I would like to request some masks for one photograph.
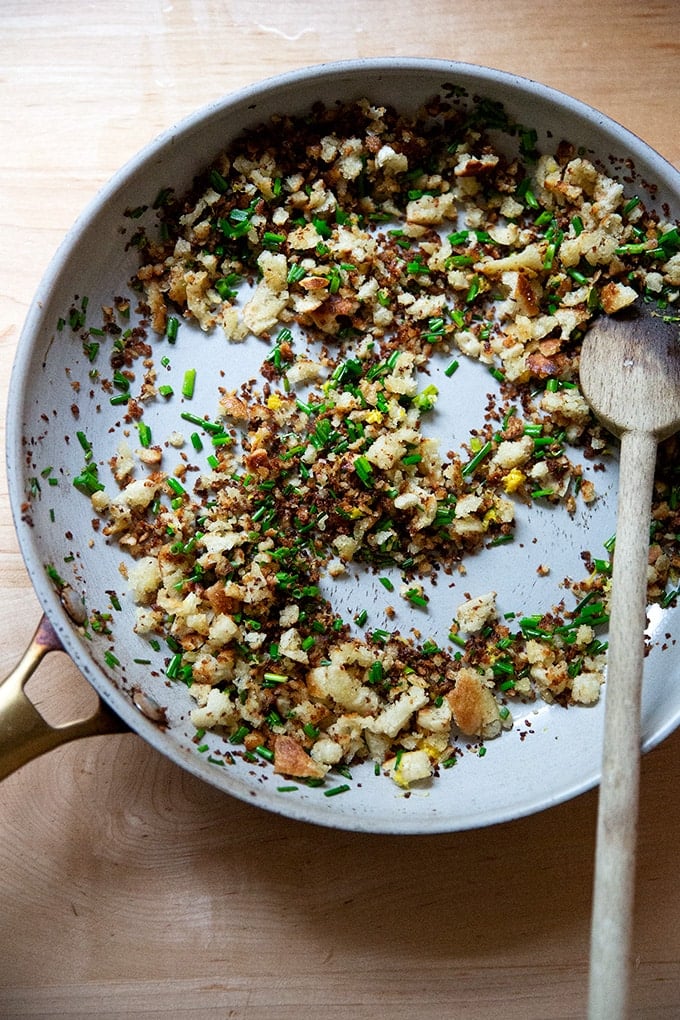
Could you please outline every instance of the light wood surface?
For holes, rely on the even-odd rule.
[[[131,734],[76,742],[28,765],[0,785],[0,1017],[129,1017],[302,1018],[518,1018],[534,1020],[585,1016],[596,806],[593,793],[534,817],[479,831],[447,836],[384,838],[318,829],[268,815],[220,794],[171,765]],[[680,6],[673,0],[574,0],[565,6],[546,0],[377,0],[326,5],[316,0],[228,2],[213,0],[93,0],[0,0],[0,380],[3,414],[10,369],[23,318],[60,238],[92,195],[119,165],[180,116],[234,88],[283,70],[331,59],[398,54],[439,56],[483,63],[542,80],[602,109],[642,136],[676,165],[680,164],[679,107]],[[648,1020],[680,1016],[680,732],[642,760],[633,995],[636,1016]],[[0,489],[0,639],[8,670],[26,646],[41,615],[14,538],[3,468]],[[65,656],[51,656],[33,683],[34,697],[51,719],[61,720],[91,703],[92,693]]]

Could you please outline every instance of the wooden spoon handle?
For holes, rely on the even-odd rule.
[[[605,701],[605,725],[602,775],[599,799],[591,937],[589,1020],[622,1020],[629,1015],[630,960],[632,940],[640,755],[640,706],[643,671],[650,514],[657,441],[649,432],[626,432],[621,439],[620,474]]]

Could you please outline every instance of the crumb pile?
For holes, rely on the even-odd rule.
[[[135,559],[123,568],[138,606],[136,630],[168,645],[167,677],[188,686],[196,729],[222,732],[231,749],[266,757],[280,774],[317,783],[332,769],[370,758],[404,788],[455,762],[463,739],[488,740],[512,726],[512,701],[597,702],[603,675],[611,558],[586,562],[585,576],[571,584],[575,603],[512,619],[498,615],[495,592],[473,593],[453,609],[446,641],[418,641],[395,630],[365,630],[362,606],[348,622],[335,611],[328,582],[353,569],[400,571],[400,585],[381,579],[395,599],[428,611],[427,578],[458,569],[470,554],[511,541],[521,506],[540,500],[565,513],[596,498],[595,486],[568,452],[577,445],[592,462],[606,457],[610,439],[597,427],[578,388],[579,341],[594,315],[614,313],[642,297],[670,315],[680,287],[680,234],[619,182],[565,142],[548,154],[538,153],[536,133],[510,122],[496,104],[480,102],[471,110],[451,96],[434,100],[413,119],[364,101],[275,120],[239,139],[180,197],[169,190],[158,196],[159,235],[137,235],[142,264],[134,284],[153,331],[180,344],[183,321],[226,334],[225,367],[245,342],[266,344],[259,378],[236,389],[219,388],[209,414],[183,415],[201,468],[185,459],[171,474],[162,469],[163,450],[142,429],[144,410],[173,396],[148,369],[139,399],[129,403],[129,417],[140,420],[141,451],[121,447],[112,465],[121,490],[115,497],[95,485],[92,499],[106,535]],[[490,366],[488,411],[459,451],[445,450],[433,435],[440,392],[432,378],[453,376],[462,355]],[[650,554],[649,597],[667,601],[677,580],[680,489],[671,440],[660,456]],[[118,369],[133,378],[135,336],[118,346]]]

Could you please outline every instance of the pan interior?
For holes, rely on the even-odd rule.
[[[115,177],[69,234],[45,278],[28,317],[17,355],[8,411],[8,454],[11,497],[21,547],[36,591],[71,656],[108,704],[155,747],[197,775],[236,796],[293,817],[348,829],[400,833],[450,831],[493,823],[540,810],[595,785],[599,777],[602,703],[591,709],[530,704],[513,706],[514,729],[483,749],[473,743],[456,765],[433,782],[402,791],[367,764],[353,770],[348,793],[328,799],[328,788],[288,788],[267,764],[239,759],[226,766],[197,751],[186,688],[166,681],[161,653],[155,662],[147,641],[133,632],[134,608],[120,570],[121,552],[97,531],[87,499],[72,485],[89,457],[97,463],[103,481],[112,483],[108,463],[125,433],[135,445],[135,426],[103,396],[81,338],[84,329],[101,326],[101,308],[131,296],[131,327],[137,314],[128,283],[137,267],[134,230],[153,219],[153,197],[170,184],[181,194],[196,173],[244,129],[282,111],[299,112],[319,100],[368,98],[377,103],[416,107],[452,82],[469,95],[499,100],[519,119],[532,124],[546,148],[565,136],[610,165],[610,154],[633,159],[638,177],[656,185],[658,197],[678,212],[680,185],[677,173],[639,141],[591,110],[537,85],[495,72],[436,61],[385,60],[343,64],[301,72],[246,90],[198,114],[154,143]],[[583,550],[596,555],[615,528],[616,465],[598,480],[599,500],[589,509],[581,504],[574,516],[536,504],[520,519],[514,543],[469,558],[465,575],[450,574],[430,585],[427,621],[416,608],[399,610],[399,628],[442,639],[466,593],[497,592],[500,612],[526,613],[532,606],[557,604],[563,596],[562,578],[581,575]],[[160,347],[153,352],[158,370],[177,380],[199,364],[191,409],[214,413],[218,402],[215,381],[230,389],[257,377],[268,346],[254,339],[236,347],[185,322],[166,369]],[[643,707],[643,743],[650,748],[671,731],[680,720],[680,687],[674,638],[678,609],[652,608]],[[484,412],[489,384],[488,369],[461,357],[450,400],[440,401],[431,428],[458,447]],[[347,619],[369,606],[373,627],[395,627],[387,608],[393,601],[375,574],[359,568],[332,585],[334,605]],[[177,428],[177,406],[158,402],[144,415],[156,436],[167,436]],[[69,585],[68,598],[58,599],[54,575]],[[443,365],[433,369],[433,381],[445,389]]]

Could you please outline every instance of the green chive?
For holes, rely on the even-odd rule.
[[[187,399],[192,399],[194,394],[196,377],[196,369],[188,369],[185,373],[182,388],[182,395]]]
[[[472,279],[465,299],[465,304],[469,304],[473,302],[479,294],[481,284],[479,276],[475,275]]]
[[[186,491],[178,479],[173,476],[167,477],[167,483],[173,492],[178,496],[182,496],[186,495]]]
[[[209,178],[212,188],[219,193],[222,194],[226,193],[229,189],[229,184],[221,174],[214,168],[210,173]]]
[[[147,448],[151,445],[152,435],[150,427],[145,422],[141,421],[137,425],[141,447]]]
[[[493,446],[492,441],[487,441],[475,455],[462,469],[463,477],[473,473],[481,462],[487,457],[492,450]]]
[[[368,488],[372,487],[373,483],[373,469],[371,464],[364,455],[361,455],[355,459],[354,464],[355,471],[364,485]]]
[[[230,742],[234,744],[238,744],[242,743],[250,731],[249,727],[245,725],[240,725],[237,729],[230,737]]]
[[[211,434],[220,434],[224,432],[224,427],[221,423],[209,421],[189,412],[181,412],[181,418],[197,426],[201,427],[207,432]]]
[[[271,672],[265,672],[263,675],[263,682],[267,685],[276,685],[285,683],[290,679],[287,675]]]

